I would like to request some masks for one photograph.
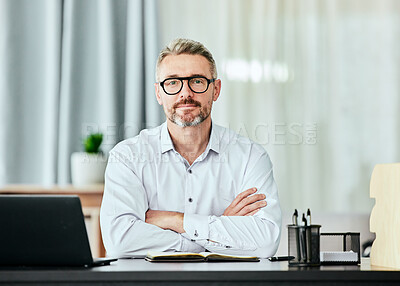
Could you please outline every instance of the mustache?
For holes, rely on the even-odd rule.
[[[189,104],[194,105],[200,107],[201,107],[201,106],[200,102],[193,100],[195,99],[189,98],[187,98],[183,100],[178,102],[173,105],[173,109],[175,109],[179,107],[181,105]]]

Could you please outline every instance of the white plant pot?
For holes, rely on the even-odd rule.
[[[90,153],[82,152],[76,152],[71,155],[71,171],[72,185],[80,187],[87,186],[104,183],[104,176],[105,170],[107,163],[107,157],[103,154]]]

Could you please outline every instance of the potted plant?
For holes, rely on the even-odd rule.
[[[107,157],[101,152],[100,147],[103,137],[104,136],[100,133],[89,134],[84,140],[83,143],[85,152],[76,152],[71,155],[71,172],[72,184],[75,186],[87,186],[96,184],[100,184],[104,183],[104,176],[105,170],[107,163]]]

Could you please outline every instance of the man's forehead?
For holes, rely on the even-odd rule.
[[[180,54],[182,55],[167,55],[164,59],[160,64],[159,69],[159,73],[161,77],[172,76],[182,76],[203,75],[207,77],[211,75],[210,69],[210,65],[208,61],[204,56],[198,55]]]

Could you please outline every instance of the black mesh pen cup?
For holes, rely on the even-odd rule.
[[[295,258],[289,261],[289,266],[320,266],[320,225],[300,226],[292,225],[288,225],[288,255]]]

